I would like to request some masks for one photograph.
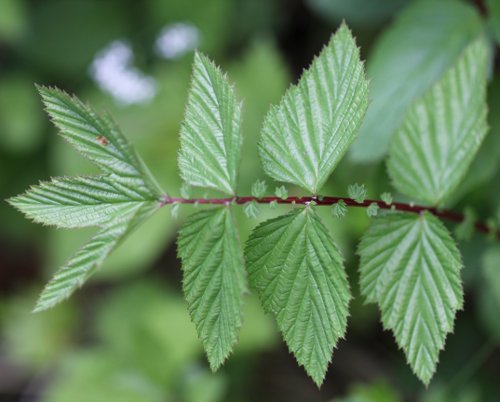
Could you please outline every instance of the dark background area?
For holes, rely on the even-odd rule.
[[[344,19],[354,32],[373,83],[373,108],[384,86],[396,86],[397,94],[413,93],[412,85],[423,91],[439,77],[423,77],[423,67],[404,79],[404,72],[414,68],[412,55],[426,54],[426,46],[442,46],[429,51],[446,69],[476,29],[491,38],[492,64],[489,88],[490,134],[459,194],[449,207],[459,211],[471,205],[480,218],[497,217],[500,150],[500,91],[496,40],[500,37],[500,11],[494,2],[443,2],[400,0],[202,0],[102,0],[0,0],[0,199],[6,199],[51,176],[95,173],[94,169],[67,146],[45,116],[34,84],[53,85],[75,94],[97,108],[110,111],[169,194],[178,195],[180,184],[176,166],[177,138],[188,90],[193,50],[198,47],[224,68],[244,102],[244,149],[241,170],[241,194],[247,194],[256,178],[264,178],[255,147],[267,107],[278,102],[290,82],[295,82]],[[342,220],[335,220],[326,212],[328,224],[343,249],[354,296],[346,339],[339,343],[323,386],[319,390],[289,354],[271,318],[263,313],[254,295],[248,296],[241,340],[234,354],[217,374],[210,373],[181,294],[181,275],[175,247],[175,233],[190,209],[184,206],[177,219],[165,208],[121,246],[96,277],[68,301],[46,313],[34,315],[30,312],[46,280],[93,231],[67,231],[34,225],[2,201],[0,211],[0,401],[97,402],[158,401],[331,401],[370,402],[415,401],[496,401],[500,399],[500,323],[500,295],[489,289],[488,266],[498,267],[500,253],[494,243],[479,235],[459,245],[464,257],[465,310],[458,314],[454,333],[449,336],[435,376],[428,390],[415,378],[389,332],[383,331],[376,306],[364,304],[357,285],[356,243],[370,221],[363,211],[352,211]],[[358,155],[344,160],[323,191],[329,195],[345,195],[347,185],[356,182],[365,183],[371,197],[390,190],[383,160]],[[448,42],[436,40],[432,35],[441,38],[455,11],[464,24],[453,32]],[[413,18],[415,3],[424,3],[435,20]],[[256,223],[240,215],[242,240]],[[381,116],[391,116],[392,110],[380,108],[381,125],[391,126]],[[396,64],[401,74],[383,77]],[[406,49],[399,60],[392,49]],[[277,213],[264,210],[259,220]],[[385,38],[390,31],[401,43]]]

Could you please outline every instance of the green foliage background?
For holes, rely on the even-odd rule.
[[[344,19],[357,38],[371,83],[371,102],[357,142],[323,187],[324,194],[345,195],[348,184],[364,183],[371,198],[391,188],[382,158],[405,110],[448,70],[466,45],[486,31],[493,56],[500,37],[500,10],[495,1],[355,0],[270,1],[266,0],[149,0],[140,2],[111,0],[0,0],[0,197],[4,199],[24,191],[29,185],[56,175],[95,174],[96,170],[62,141],[44,115],[33,83],[59,86],[98,107],[110,111],[165,189],[178,191],[181,182],[176,170],[180,126],[187,98],[193,52],[172,60],[162,60],[153,50],[156,36],[165,25],[185,21],[197,27],[201,39],[200,48],[227,71],[239,98],[244,99],[242,126],[244,138],[238,193],[249,194],[253,181],[264,177],[258,158],[257,142],[268,106],[278,103],[289,83],[293,82]],[[85,229],[77,231],[55,230],[31,224],[5,203],[0,204],[0,401],[17,401],[26,398],[43,401],[255,401],[403,401],[495,401],[500,394],[499,375],[500,251],[490,242],[479,236],[459,245],[464,257],[465,311],[459,313],[456,326],[440,359],[439,369],[429,389],[425,389],[405,367],[404,357],[397,349],[389,332],[382,332],[376,307],[362,304],[357,282],[355,246],[370,221],[363,211],[350,211],[344,219],[333,219],[328,210],[318,211],[345,257],[353,295],[347,340],[341,341],[323,387],[319,391],[301,371],[280,341],[273,319],[264,313],[254,295],[246,301],[240,341],[233,356],[217,374],[211,374],[181,295],[180,268],[174,245],[175,233],[189,211],[185,206],[175,220],[166,208],[138,229],[112,256],[90,284],[69,301],[48,312],[36,315],[29,313],[42,285],[91,234]],[[490,131],[469,171],[448,205],[459,211],[470,205],[481,219],[497,216],[500,154],[500,71],[492,56],[487,89]],[[155,79],[159,89],[149,103],[124,106],[98,88],[89,76],[89,66],[97,53],[117,38],[129,41],[134,51],[134,65]],[[238,211],[243,241],[255,223]],[[286,210],[262,207],[258,220],[264,220]],[[291,194],[300,194],[299,188],[290,188]]]

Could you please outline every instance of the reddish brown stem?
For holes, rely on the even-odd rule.
[[[388,204],[380,200],[367,199],[360,203],[349,197],[310,197],[289,197],[285,199],[273,196],[259,198],[251,196],[246,196],[226,198],[197,198],[189,199],[178,197],[174,197],[164,196],[161,201],[160,206],[177,203],[184,204],[204,204],[221,205],[233,203],[239,205],[254,201],[263,204],[267,204],[274,202],[281,204],[292,204],[307,205],[313,202],[317,205],[330,206],[342,200],[349,207],[355,207],[366,208],[373,203],[377,204],[380,209],[400,211],[414,213],[420,213],[426,211],[442,219],[458,223],[462,222],[465,218],[464,214],[457,213],[450,210],[444,210],[432,207],[396,202]],[[474,224],[475,229],[479,232],[490,234],[494,231],[497,238],[500,238],[500,231],[492,229],[485,222],[476,221]]]

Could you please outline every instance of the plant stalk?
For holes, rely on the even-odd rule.
[[[255,201],[260,204],[267,204],[274,202],[281,204],[285,204],[308,205],[313,202],[317,205],[326,206],[330,206],[340,201],[344,201],[347,207],[353,207],[366,208],[371,204],[376,203],[380,209],[389,210],[393,210],[412,213],[421,213],[426,211],[444,220],[459,223],[463,222],[466,217],[462,214],[453,211],[434,207],[418,205],[411,203],[407,203],[395,202],[388,204],[380,200],[367,199],[360,203],[349,197],[332,197],[328,196],[320,197],[311,196],[301,197],[296,197],[292,196],[285,199],[274,196],[268,196],[260,198],[249,196],[240,196],[224,198],[192,198],[188,199],[180,197],[172,197],[165,195],[160,202],[160,206],[178,203],[181,204],[203,204],[220,205],[235,204],[240,205]],[[493,235],[500,240],[500,231],[493,228],[481,221],[476,221],[474,224],[475,230],[484,234]]]

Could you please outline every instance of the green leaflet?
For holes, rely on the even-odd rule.
[[[136,188],[137,181],[130,179],[117,180],[113,175],[90,177],[72,177],[56,178],[49,182],[44,182],[29,189],[26,193],[10,199],[8,202],[36,222],[48,225],[53,225],[63,228],[78,228],[90,226],[111,224],[128,217],[143,205],[156,201],[156,197],[149,196],[145,197],[143,193],[139,192]]]
[[[117,247],[124,237],[155,211],[158,207],[157,203],[155,202],[139,206],[126,221],[119,221],[102,229],[87,243],[60,269],[56,273],[44,289],[35,307],[34,312],[39,312],[50,308],[67,298],[78,288],[82,286],[89,277],[98,269],[113,250]]]
[[[456,61],[465,48],[469,44],[482,33],[484,25],[481,18],[473,6],[462,1],[448,0],[422,0],[414,2],[396,18],[395,23],[381,36],[368,60],[367,73],[370,79],[371,101],[358,137],[351,148],[349,156],[356,162],[375,162],[381,160],[387,152],[394,132],[400,127],[408,107],[425,93]]]
[[[194,61],[192,83],[180,136],[181,147],[178,160],[179,168],[182,179],[190,185],[216,189],[231,195],[235,194],[237,182],[237,173],[239,162],[242,139],[240,131],[240,124],[241,106],[236,99],[233,87],[229,84],[225,75],[204,55],[196,52]]]
[[[46,310],[68,297],[92,275],[126,235],[159,207],[159,199],[162,192],[152,176],[132,147],[109,116],[100,116],[76,98],[56,89],[38,87],[47,111],[63,137],[84,156],[96,164],[105,174],[101,176],[87,177],[71,177],[57,178],[33,187],[24,194],[10,199],[10,203],[36,222],[66,228],[74,228],[92,226],[101,226],[101,230],[72,257],[55,275],[45,288],[36,304],[35,311]]]
[[[323,381],[337,341],[345,334],[350,296],[349,287],[341,256],[330,235],[316,213],[311,207],[294,210],[287,214],[260,224],[252,233],[245,248],[250,284],[257,289],[265,311],[275,314],[279,327],[290,350],[295,356],[299,364],[304,366],[307,372],[319,386]]]
[[[316,195],[354,140],[368,104],[368,83],[365,77],[363,65],[354,38],[344,23],[295,86],[291,87],[284,96],[279,106],[272,107],[265,120],[259,150],[265,172],[276,180],[296,184]]]
[[[231,352],[233,347],[237,340],[242,321],[242,310],[243,304],[242,295],[246,288],[243,256],[234,218],[229,207],[222,207],[205,210],[195,213],[188,218],[179,232],[178,243],[178,253],[182,261],[182,269],[184,274],[183,288],[189,311],[205,350],[212,370],[217,370]]]
[[[158,196],[162,191],[144,164],[109,115],[99,115],[92,109],[76,98],[70,96],[64,92],[54,88],[38,87],[47,111],[63,138],[73,146],[85,157],[96,164],[105,173],[114,174],[116,180],[126,179],[127,181],[134,180],[135,190],[149,197]]]
[[[459,184],[471,163],[487,131],[486,114],[486,74],[488,55],[488,50],[483,40],[477,40],[466,49],[456,65],[446,73],[442,80],[433,86],[427,94],[410,108],[391,145],[388,162],[388,171],[395,187],[402,193],[410,197],[435,205],[441,205]]]
[[[427,385],[435,372],[439,353],[444,347],[446,335],[452,331],[456,311],[462,307],[463,293],[460,276],[462,265],[460,254],[451,236],[438,218],[426,212],[422,214],[393,213],[374,218],[371,225],[361,240],[358,251],[361,258],[360,265],[360,282],[361,290],[367,301],[378,304],[382,313],[382,321],[385,328],[393,331],[398,344],[405,352],[408,362],[417,376]]]

